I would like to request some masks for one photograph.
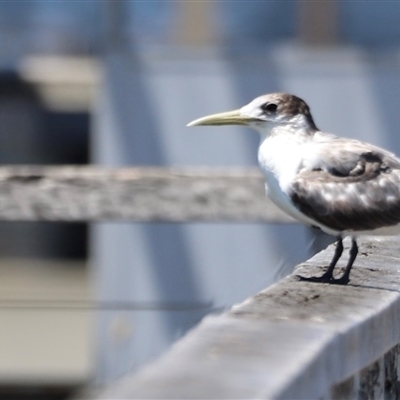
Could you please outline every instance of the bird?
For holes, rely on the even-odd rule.
[[[271,93],[256,98],[240,109],[206,116],[190,122],[187,126],[230,125],[243,125],[255,129],[260,134],[260,143],[258,149],[258,163],[265,180],[266,193],[279,208],[300,222],[320,229],[336,238],[336,245],[333,258],[323,275],[307,277],[298,275],[298,280],[343,285],[349,284],[351,270],[358,253],[357,238],[363,235],[393,235],[400,234],[400,159],[390,152],[368,143],[353,139],[341,137],[319,130],[315,123],[309,107],[305,101],[294,95],[286,93]],[[334,270],[344,250],[343,241],[347,237],[351,237],[351,244],[348,260],[342,276],[334,277]]]

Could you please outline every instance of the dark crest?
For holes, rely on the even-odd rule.
[[[312,117],[309,106],[307,105],[305,101],[298,97],[297,96],[285,93],[278,93],[271,95],[272,101],[276,101],[278,108],[278,112],[284,114],[291,116],[294,116],[298,114],[304,114],[309,122],[310,127],[317,130],[317,128]]]

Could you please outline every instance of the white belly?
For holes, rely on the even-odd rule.
[[[293,180],[298,172],[302,164],[302,145],[286,140],[286,138],[266,138],[260,145],[258,153],[258,159],[260,168],[265,178],[265,182],[266,192],[268,196],[277,206],[297,220],[308,225],[318,226],[327,233],[334,235],[339,233],[317,223],[299,211],[293,204],[288,194]]]
[[[258,153],[258,159],[260,168],[264,176],[265,180],[266,193],[275,204],[290,215],[305,222],[300,218],[305,218],[292,204],[287,194],[291,183],[298,171],[301,164],[302,160],[298,145],[294,146],[290,144],[287,140],[281,140],[278,138],[266,138],[260,145]]]
[[[281,209],[294,218],[303,223],[309,225],[319,225],[299,211],[292,203],[289,197],[279,184],[279,183],[275,176],[267,171],[263,171],[266,183],[265,182],[266,194],[272,201],[275,204]]]

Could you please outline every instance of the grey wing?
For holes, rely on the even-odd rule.
[[[314,163],[301,169],[292,183],[290,191],[291,200],[299,210],[309,217],[334,230],[341,231],[347,230],[356,231],[372,230],[387,226],[395,225],[400,222],[400,161],[390,153],[376,147],[357,141],[340,139],[327,143],[321,143],[314,146]]]

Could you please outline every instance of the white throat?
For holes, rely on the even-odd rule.
[[[287,194],[289,191],[291,183],[301,167],[303,162],[304,146],[312,140],[313,132],[305,119],[300,118],[296,121],[292,121],[282,124],[273,123],[260,125],[253,127],[260,133],[260,143],[258,151],[258,162],[261,170],[265,178],[267,194],[275,204],[294,217],[306,223],[310,223],[309,219],[299,212],[293,205]]]
[[[285,120],[267,121],[253,122],[250,127],[256,130],[260,134],[261,142],[267,138],[271,136],[290,136],[292,140],[299,141],[306,141],[306,138],[312,136],[315,130],[311,128],[309,123],[306,117],[302,114],[299,114]]]

